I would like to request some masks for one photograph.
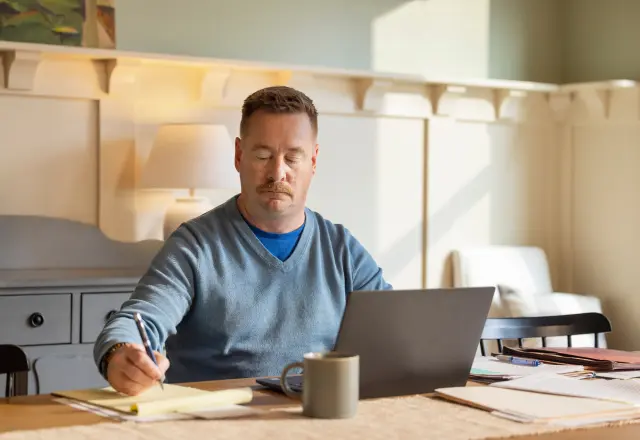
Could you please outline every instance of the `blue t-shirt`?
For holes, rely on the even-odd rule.
[[[247,223],[256,236],[269,252],[282,261],[286,261],[292,253],[298,241],[304,227],[304,224],[296,230],[286,233],[273,233],[264,231],[247,222]]]

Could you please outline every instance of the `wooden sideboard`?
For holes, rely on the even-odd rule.
[[[162,245],[162,241],[147,241],[135,243],[126,243],[109,240],[94,226],[66,220],[32,216],[0,216],[0,344],[14,344],[22,347],[30,358],[29,394],[43,394],[62,389],[74,389],[106,385],[93,361],[93,344],[108,315],[119,308],[129,297],[153,257]],[[0,397],[4,397],[4,386],[0,386]],[[0,374],[0,384],[4,384],[5,377]]]

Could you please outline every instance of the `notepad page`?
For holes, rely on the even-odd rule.
[[[567,377],[552,375],[548,376],[534,375],[499,383],[490,384],[490,387],[496,387],[550,394],[579,397],[597,399],[623,403],[634,405],[640,407],[640,381],[634,380],[633,379],[624,381],[613,380],[613,381],[597,379],[591,380],[579,380]]]
[[[518,365],[500,361],[492,357],[476,357],[473,362],[471,374],[475,374],[505,376],[527,376],[535,374],[542,374],[546,373],[553,374],[563,374],[584,371],[583,366],[575,365],[565,365],[543,364],[535,367],[531,366]]]
[[[241,404],[250,402],[252,398],[252,388],[244,388],[213,391],[207,391],[179,385],[164,384],[164,390],[157,385],[136,396],[130,396],[119,393],[110,387],[98,389],[73,390],[69,391],[59,391],[52,393],[57,396],[64,397],[91,404],[131,414],[148,415],[195,410],[202,408],[208,408],[215,405],[222,405]]]
[[[493,412],[500,412],[514,416],[522,421],[548,421],[556,419],[583,417],[602,414],[612,414],[630,411],[635,408],[629,405],[613,402],[544,394],[486,386],[480,387],[460,387],[437,389],[436,394],[449,400]]]

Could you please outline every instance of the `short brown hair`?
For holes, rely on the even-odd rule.
[[[243,135],[246,131],[249,119],[256,112],[261,110],[265,112],[283,114],[306,113],[310,120],[314,133],[317,133],[318,127],[317,119],[318,113],[312,100],[302,92],[287,86],[271,86],[259,90],[251,94],[245,99],[242,108],[242,116],[240,124],[240,134]]]

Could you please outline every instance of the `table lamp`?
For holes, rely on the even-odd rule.
[[[174,202],[168,207],[164,217],[163,234],[165,239],[184,222],[200,215],[213,208],[207,197],[195,197],[195,189],[235,189],[239,181],[234,165],[234,149],[228,131],[224,125],[178,124],[167,124],[159,128],[148,160],[144,168],[140,184],[141,188],[172,190],[188,189],[188,196],[175,198]]]

